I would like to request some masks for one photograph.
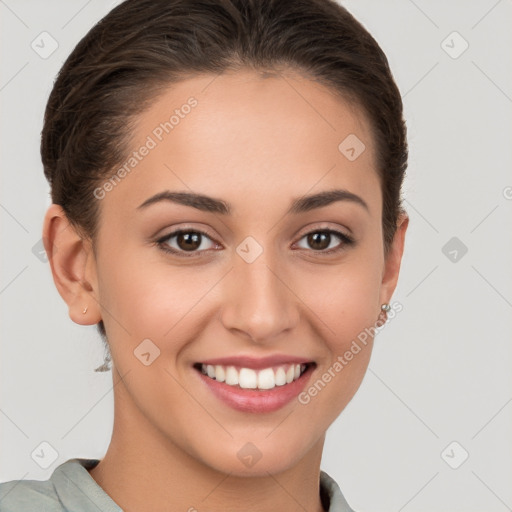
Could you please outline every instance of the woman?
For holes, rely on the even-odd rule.
[[[319,468],[326,430],[354,396],[368,367],[375,332],[386,320],[398,278],[408,218],[401,204],[401,188],[407,163],[406,131],[400,95],[381,49],[359,22],[333,0],[126,0],[111,11],[79,43],[60,70],[46,107],[41,154],[53,201],[44,218],[43,238],[56,287],[68,306],[71,319],[81,325],[98,325],[107,351],[104,370],[112,363],[114,391],[114,430],[104,459],[72,459],[60,465],[48,481],[12,481],[0,485],[0,510],[111,511],[169,510],[352,511],[336,482]]]

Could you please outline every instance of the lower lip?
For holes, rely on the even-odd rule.
[[[194,369],[199,375],[202,380],[217,397],[232,408],[243,412],[260,413],[272,412],[277,410],[289,403],[303,390],[307,383],[314,368],[314,365],[310,365],[306,370],[298,379],[284,385],[275,387],[269,390],[244,389],[237,386],[231,386],[213,379]]]

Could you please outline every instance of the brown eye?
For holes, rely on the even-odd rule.
[[[331,237],[330,233],[326,232],[318,232],[312,233],[307,235],[307,240],[310,247],[316,250],[324,250],[328,248],[330,243]]]
[[[307,247],[301,246],[301,248],[309,249],[324,254],[328,254],[340,251],[351,245],[354,245],[354,240],[343,233],[333,230],[318,230],[306,234],[301,240],[305,239]],[[332,243],[337,241],[335,240],[338,239],[338,243],[333,246]]]
[[[165,251],[171,253],[185,256],[198,254],[203,252],[212,247],[208,247],[208,241],[210,241],[213,246],[215,245],[210,237],[204,232],[196,230],[178,230],[165,236],[157,241],[158,245]]]
[[[188,251],[192,251],[198,249],[201,244],[201,234],[194,232],[183,232],[176,235],[176,241],[179,248]]]

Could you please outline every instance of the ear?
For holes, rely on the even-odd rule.
[[[77,324],[86,325],[96,324],[102,319],[99,306],[96,267],[91,241],[81,237],[69,222],[65,213],[60,205],[52,204],[48,209],[44,218],[43,233],[43,242],[51,269],[54,281],[60,295],[68,305],[70,318]],[[86,307],[86,314],[82,313]]]
[[[404,247],[406,231],[409,223],[409,218],[407,214],[403,212],[398,219],[397,228],[393,240],[384,264],[381,287],[381,304],[390,302],[392,296],[397,284]]]

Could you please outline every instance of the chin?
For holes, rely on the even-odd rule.
[[[307,454],[305,448],[310,434],[304,433],[304,436],[291,439],[289,435],[285,442],[283,434],[287,433],[284,429],[282,435],[277,435],[271,440],[273,434],[269,435],[267,431],[260,436],[252,436],[255,440],[250,442],[251,436],[247,436],[244,441],[232,441],[231,446],[217,445],[214,450],[209,446],[204,447],[202,462],[217,471],[239,477],[265,477],[269,474],[277,474],[285,471],[297,465]],[[311,439],[311,445],[315,444]]]

